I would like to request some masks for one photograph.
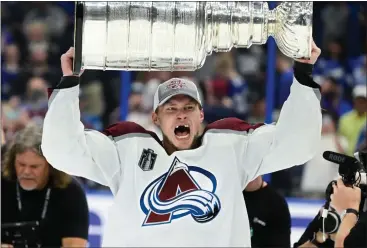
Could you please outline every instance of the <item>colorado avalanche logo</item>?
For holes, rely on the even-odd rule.
[[[168,172],[164,174],[152,182],[144,191],[140,199],[140,205],[142,210],[146,215],[143,226],[171,223],[172,220],[184,217],[190,214],[194,220],[200,223],[204,223],[212,220],[217,216],[221,208],[220,200],[215,194],[217,183],[215,176],[211,173],[201,168],[193,166],[189,166],[179,161],[178,158],[175,158]],[[202,189],[191,174],[195,174],[207,180],[205,184],[207,189]]]

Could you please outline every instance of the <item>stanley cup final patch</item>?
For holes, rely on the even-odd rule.
[[[157,154],[153,151],[155,150],[149,149],[143,149],[139,162],[139,167],[144,171],[149,171],[153,169],[157,156]]]

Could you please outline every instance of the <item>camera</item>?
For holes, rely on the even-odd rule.
[[[367,167],[367,151],[361,151],[354,154],[355,157],[346,156],[346,155],[329,151],[323,153],[324,159],[339,165],[338,172],[344,184],[348,187],[354,187],[356,186],[360,188],[362,193],[361,197],[360,212],[362,209],[366,198],[367,186],[367,179],[366,175]],[[333,189],[332,185],[337,181],[331,181],[328,185],[325,192],[325,197],[326,201],[323,207],[322,213],[319,219],[319,231],[324,232],[322,233],[332,234],[337,232],[340,224],[341,220],[338,213],[330,205],[330,197],[333,193]]]
[[[38,237],[40,225],[39,221],[33,221],[31,222],[24,222],[6,223],[2,224],[1,229],[2,236],[0,241],[3,243],[12,245],[15,248],[26,248],[30,247],[35,248],[41,248],[41,243]]]

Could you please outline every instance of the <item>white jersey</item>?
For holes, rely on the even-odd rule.
[[[294,80],[289,98],[284,105],[276,125],[250,125],[235,118],[225,119],[208,125],[203,136],[201,147],[191,150],[177,151],[170,155],[166,153],[156,135],[131,122],[123,122],[112,126],[103,133],[91,130],[85,130],[80,121],[79,100],[79,86],[52,91],[48,112],[45,119],[42,147],[42,151],[49,162],[56,168],[72,175],[84,177],[102,184],[109,186],[114,196],[114,202],[105,225],[103,247],[223,247],[251,247],[251,237],[247,212],[242,192],[248,183],[258,176],[305,163],[318,152],[321,135],[321,111],[319,99],[314,89],[302,85]]]

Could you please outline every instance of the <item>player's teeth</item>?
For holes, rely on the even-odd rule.
[[[190,136],[189,135],[188,133],[187,135],[183,136],[177,136],[178,139],[184,139]]]

